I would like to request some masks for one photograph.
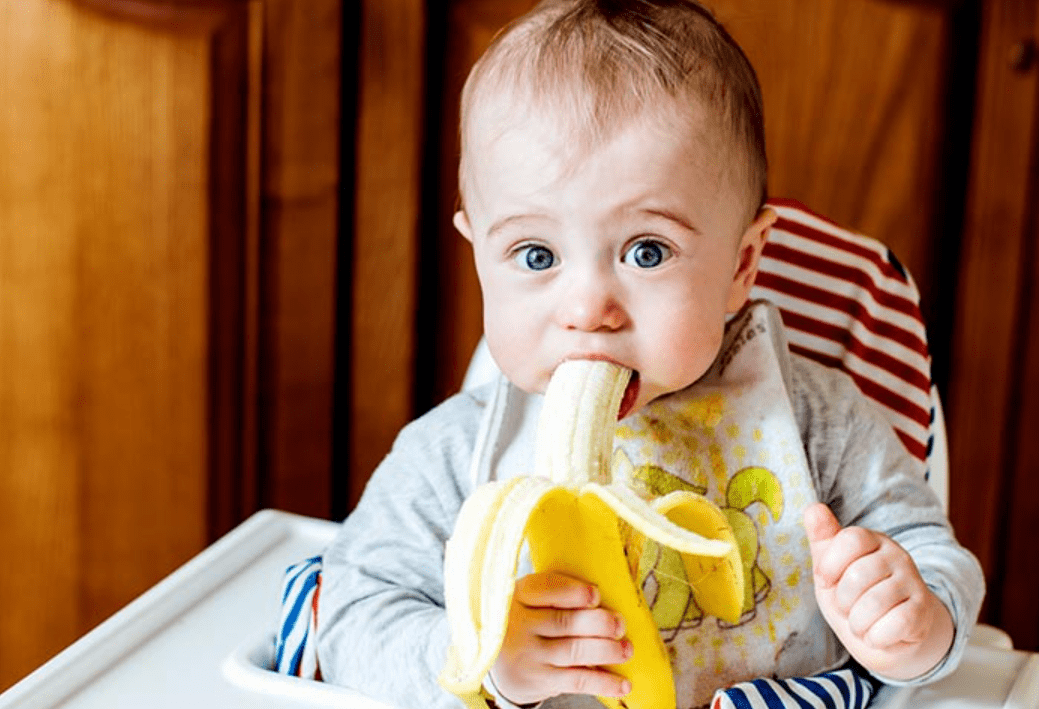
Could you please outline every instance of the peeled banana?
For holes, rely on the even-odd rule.
[[[534,570],[566,573],[598,587],[602,606],[622,615],[634,652],[628,662],[607,668],[629,680],[633,689],[623,701],[600,696],[606,706],[645,709],[672,709],[677,704],[668,653],[635,578],[642,544],[647,538],[681,552],[689,581],[703,609],[733,622],[738,618],[744,594],[743,568],[733,533],[724,515],[710,500],[684,490],[648,502],[610,472],[617,414],[631,371],[605,361],[571,360],[559,365],[547,388],[539,422],[535,455],[535,475],[483,484],[465,501],[445,550],[445,601],[452,642],[439,682],[473,709],[487,707],[481,691],[483,680],[494,663],[504,640],[521,546],[527,541]]]

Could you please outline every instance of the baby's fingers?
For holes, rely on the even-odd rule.
[[[895,650],[904,645],[918,643],[925,638],[930,628],[930,623],[926,621],[926,609],[922,601],[915,597],[910,597],[897,604],[869,625],[860,636],[867,645],[878,650]]]
[[[536,635],[548,638],[579,637],[595,637],[611,639],[619,639],[624,636],[625,628],[623,619],[618,615],[607,610],[598,608],[575,610],[552,608],[528,608],[529,628]]]
[[[593,667],[603,665],[615,665],[624,663],[632,657],[633,647],[629,640],[614,640],[602,638],[545,638],[541,639],[545,664],[560,668]]]
[[[856,559],[845,568],[842,575],[832,588],[837,609],[844,615],[849,617],[854,609],[861,604],[860,613],[874,611],[874,620],[909,595],[909,590],[886,561],[883,555],[874,553]]]
[[[884,647],[891,642],[882,639],[880,635],[874,640],[874,627],[877,633],[884,633],[884,626],[879,625],[882,620],[909,600],[911,594],[894,579],[889,577],[869,588],[848,606],[847,617],[848,626],[852,633],[874,647]]]
[[[622,676],[594,667],[576,667],[560,671],[551,683],[555,694],[586,694],[607,697],[622,698],[631,692],[631,683]]]
[[[596,608],[601,600],[597,587],[583,582],[566,575],[554,572],[542,572],[525,576],[516,582],[514,599],[519,603],[530,608],[554,608],[569,609]]]
[[[881,546],[881,540],[875,533],[860,527],[848,527],[843,529],[831,540],[825,551],[813,559],[814,573],[817,584],[825,588],[844,581],[845,574],[856,562],[877,552]],[[859,579],[856,585],[860,586],[860,592],[867,579]]]

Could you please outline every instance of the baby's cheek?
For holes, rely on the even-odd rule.
[[[668,334],[659,345],[662,355],[662,363],[668,372],[669,382],[677,390],[685,387],[699,379],[707,370],[715,359],[720,348],[723,336],[723,328],[713,324],[707,324],[698,319],[686,318],[679,318]]]
[[[508,319],[502,319],[492,324],[488,323],[485,333],[492,356],[500,369],[511,382],[527,392],[541,392],[547,382],[541,381],[542,372],[538,366],[539,362],[535,354],[538,350],[535,340],[524,327],[525,323],[521,321],[513,322]]]

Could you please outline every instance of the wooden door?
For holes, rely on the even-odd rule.
[[[0,0],[0,370],[0,529],[7,570],[0,577],[0,688],[7,686],[167,574],[264,503],[324,516],[329,512],[338,190],[339,70],[339,1],[235,0],[181,3],[108,0]]]
[[[117,608],[203,547],[208,540],[209,475],[216,465],[232,470],[227,486],[240,479],[242,443],[236,425],[251,372],[241,366],[248,284],[256,281],[241,265],[256,261],[255,185],[244,178],[255,155],[255,123],[250,121],[250,11],[245,3],[214,11],[183,11],[184,30],[171,33],[160,16],[138,25],[67,2],[32,0],[0,3],[0,136],[0,236],[0,506],[9,571],[0,578],[0,603],[9,609],[0,628],[0,683],[9,683]],[[242,139],[220,142],[235,131]]]
[[[979,78],[958,294],[955,303],[956,324],[948,405],[952,483],[952,515],[957,531],[983,562],[989,586],[984,617],[1010,632],[1016,647],[1039,650],[1039,608],[1035,570],[1039,565],[1039,446],[1036,435],[1039,419],[1036,396],[1039,391],[1039,248],[1039,177],[1039,71],[1036,48],[1039,37],[1039,1],[999,0],[985,4],[980,29]]]

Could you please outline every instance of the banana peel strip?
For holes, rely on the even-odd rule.
[[[473,568],[478,569],[482,567],[487,548],[486,541],[508,491],[517,481],[493,482],[478,487],[465,503],[456,521],[454,532],[446,544],[444,570],[447,620],[452,631],[453,652],[460,663],[465,657],[470,663],[477,653],[480,624],[480,585],[467,582],[473,575]],[[467,583],[457,583],[458,579],[464,579]]]
[[[742,559],[735,533],[723,511],[702,495],[689,491],[675,491],[652,501],[652,507],[661,514],[670,517],[675,516],[686,524],[687,528],[714,539],[730,543],[731,551],[718,559],[692,553],[682,553],[681,557],[686,573],[686,580],[701,611],[731,623],[737,623],[742,613],[746,580],[744,576]]]
[[[590,483],[582,487],[583,491],[594,493],[614,510],[617,516],[629,524],[639,532],[655,541],[685,554],[709,557],[723,557],[733,552],[733,545],[725,541],[708,538],[678,525],[668,519],[629,488],[617,484],[605,485]]]
[[[484,677],[493,665],[504,639],[519,555],[522,546],[527,518],[545,494],[555,487],[547,478],[521,477],[505,482],[492,482],[480,487],[463,505],[456,528],[466,530],[456,544],[457,530],[449,540],[445,555],[445,599],[452,636],[448,662],[439,680],[445,688],[462,697],[478,694]]]

